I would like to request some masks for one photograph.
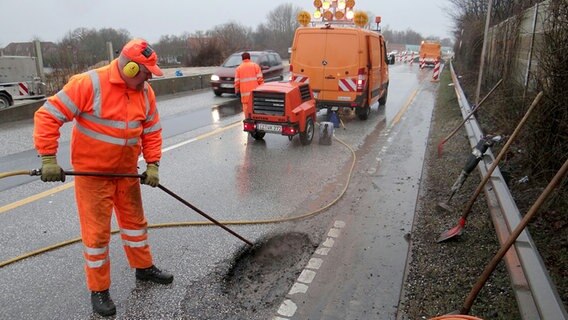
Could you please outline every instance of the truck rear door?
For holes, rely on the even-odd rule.
[[[357,32],[353,30],[339,30],[329,29],[326,34],[325,51],[321,63],[324,68],[323,73],[323,82],[320,100],[353,101],[357,90],[357,80],[359,68],[365,68],[365,65],[360,66],[360,50],[359,37]]]
[[[368,46],[370,61],[370,67],[368,80],[369,82],[369,93],[368,100],[371,104],[375,102],[379,98],[382,79],[382,71],[384,62],[384,58],[383,49],[381,46],[381,38],[368,35],[366,38],[368,42]]]
[[[325,54],[325,43],[327,34],[321,29],[308,29],[299,31],[294,41],[292,57],[292,62],[293,72],[296,77],[295,82],[305,83],[309,81],[309,84],[313,91],[316,98],[318,93],[322,88],[324,75],[323,71],[324,67],[323,62]]]

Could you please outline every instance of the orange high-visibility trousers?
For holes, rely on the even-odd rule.
[[[143,212],[139,178],[114,178],[75,176],[75,192],[80,223],[82,240],[84,247],[85,266],[87,286],[92,291],[100,291],[108,289],[111,283],[110,274],[109,245],[111,233],[111,216],[114,208],[124,248],[131,268],[147,268],[153,265],[147,234],[147,223]]]

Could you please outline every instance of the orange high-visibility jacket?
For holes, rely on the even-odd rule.
[[[237,68],[235,74],[235,91],[240,92],[241,96],[241,102],[245,105],[249,105],[251,92],[260,85],[264,83],[263,75],[260,66],[249,59],[245,59]]]
[[[161,159],[162,131],[154,93],[147,82],[142,92],[128,88],[120,76],[118,66],[118,60],[113,60],[110,65],[72,77],[62,90],[48,99],[45,103],[35,114],[34,141],[37,150],[40,155],[56,154],[58,146],[59,128],[65,123],[75,119],[71,143],[71,163],[76,171],[119,172],[131,173],[137,171],[138,158],[141,153],[148,164]]]

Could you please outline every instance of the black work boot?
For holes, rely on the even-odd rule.
[[[116,309],[115,305],[110,297],[109,291],[108,289],[103,291],[91,291],[91,301],[94,312],[102,316],[111,316],[116,314]]]
[[[162,271],[153,265],[151,267],[143,269],[136,269],[136,279],[144,281],[151,281],[157,283],[164,284],[168,284],[172,283],[173,279],[173,275],[167,272]]]

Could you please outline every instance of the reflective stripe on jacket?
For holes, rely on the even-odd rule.
[[[146,162],[155,162],[160,160],[162,142],[160,121],[153,90],[147,82],[142,92],[128,88],[120,76],[118,68],[118,60],[113,60],[110,65],[72,77],[61,91],[47,99],[44,105],[35,113],[34,142],[39,155],[55,154],[58,148],[59,128],[65,123],[75,119],[71,143],[71,162],[75,170],[113,172],[137,172],[138,157],[142,152]]]
[[[250,97],[250,93],[261,84],[265,83],[264,82],[263,75],[260,66],[249,59],[245,59],[237,68],[235,74],[235,90],[241,94],[241,102],[244,104],[248,104]]]

